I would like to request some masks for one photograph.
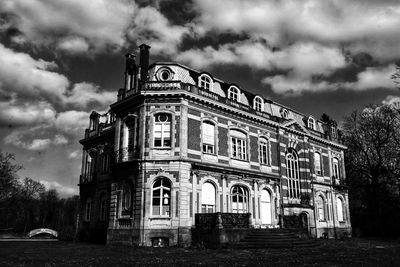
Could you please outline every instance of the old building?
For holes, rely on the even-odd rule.
[[[108,114],[91,113],[89,126],[81,143],[83,147],[82,171],[79,185],[82,206],[80,220],[81,235],[107,238],[108,243],[119,242],[148,246],[162,242],[171,245],[190,243],[196,213],[249,214],[251,227],[260,228],[297,227],[295,218],[300,218],[301,225],[314,237],[337,237],[351,234],[347,187],[345,185],[344,153],[345,147],[338,142],[337,125],[331,121],[321,121],[315,117],[302,114],[262,96],[253,94],[234,84],[223,81],[206,72],[197,71],[177,63],[159,62],[149,65],[149,45],[140,45],[139,65],[133,54],[127,54],[124,88],[118,90],[117,101],[112,104]]]

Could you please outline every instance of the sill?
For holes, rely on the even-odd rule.
[[[236,160],[245,162],[249,163],[249,160],[247,159],[242,159],[231,157],[229,158],[232,160]]]
[[[216,156],[216,153],[214,153],[204,152],[203,150],[202,154],[210,155],[215,156]]]
[[[271,167],[271,164],[264,163],[260,163],[260,166]]]
[[[326,224],[327,220],[323,219],[325,220],[319,220],[319,222],[325,222]]]
[[[171,217],[169,216],[150,216],[149,219],[152,220],[171,220]]]
[[[170,150],[173,148],[171,147],[152,147],[152,149],[161,150]]]
[[[127,216],[120,216],[116,219],[120,220],[123,220],[132,219],[133,217],[129,215],[125,215]]]

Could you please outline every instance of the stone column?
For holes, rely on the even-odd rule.
[[[255,208],[254,206],[255,213],[253,215],[255,225],[259,225],[260,223],[259,206],[258,207],[259,201],[259,193],[258,182],[255,178],[253,181],[254,191],[254,198]],[[272,202],[272,197],[271,200]]]
[[[192,224],[195,225],[195,215],[197,212],[197,208],[196,210],[197,204],[197,179],[197,171],[192,171],[192,212],[193,210],[192,219]]]
[[[222,193],[223,205],[220,210],[222,211],[220,212],[228,212],[228,204],[226,200],[227,192],[226,194],[227,184],[227,176],[225,175],[221,175],[222,183]]]

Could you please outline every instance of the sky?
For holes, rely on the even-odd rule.
[[[117,90],[123,86],[124,55],[129,52],[136,53],[140,44],[145,43],[151,46],[150,61],[174,61],[201,71],[206,71],[227,82],[237,84],[240,88],[288,106],[307,115],[319,117],[323,112],[340,122],[354,110],[361,109],[366,105],[392,102],[400,99],[400,92],[390,77],[395,71],[400,58],[400,4],[398,0],[210,0],[181,1],[177,0],[141,1],[117,0],[1,0],[0,5],[0,149],[4,152],[14,153],[17,161],[25,167],[18,175],[40,181],[48,188],[57,189],[62,197],[77,194],[83,147],[78,143],[89,123],[88,116],[93,109],[104,113],[116,99]]]

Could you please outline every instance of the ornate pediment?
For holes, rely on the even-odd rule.
[[[309,132],[305,127],[295,120],[291,120],[291,121],[284,123],[282,126],[289,129],[301,132],[307,134],[309,134]]]

